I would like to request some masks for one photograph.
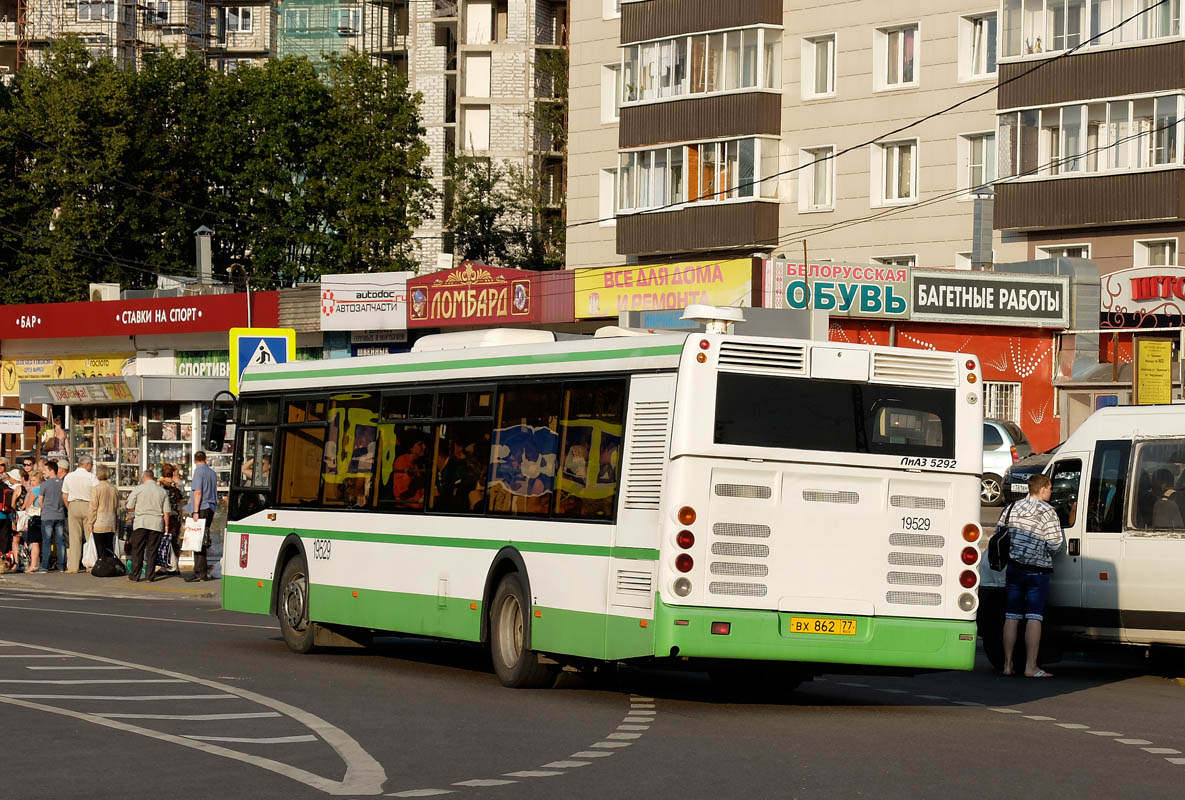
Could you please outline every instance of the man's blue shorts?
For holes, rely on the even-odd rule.
[[[1006,572],[1006,585],[1007,601],[1005,618],[1018,620],[1025,619],[1041,621],[1048,596],[1051,573],[1035,569],[1014,563],[1009,563]]]

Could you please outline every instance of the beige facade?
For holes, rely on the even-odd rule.
[[[761,67],[761,79],[748,90],[716,92],[721,103],[735,95],[738,120],[754,119],[754,130],[734,130],[678,143],[720,141],[749,133],[760,139],[758,173],[764,188],[769,174],[785,173],[776,179],[777,227],[754,239],[724,231],[704,251],[746,255],[756,252],[802,258],[804,239],[808,259],[862,262],[904,259],[921,266],[970,267],[974,183],[991,181],[994,158],[995,72],[986,49],[997,9],[993,4],[951,0],[888,4],[874,0],[844,3],[783,2],[779,73],[765,89],[769,65]],[[613,121],[609,66],[621,59],[621,22],[613,18],[611,1],[573,10],[569,208],[570,223],[568,257],[570,268],[691,256],[691,252],[624,252],[618,242],[630,244],[648,236],[617,237],[615,223],[597,221],[613,215],[612,179],[622,148],[618,138],[639,138]],[[779,27],[752,14],[735,26],[745,47],[747,32],[764,26],[763,47],[777,40]],[[707,105],[713,93],[631,103],[625,105],[721,108]],[[955,110],[895,134],[876,146],[866,142],[981,92],[985,94]],[[780,130],[768,130],[761,110],[771,93],[779,96]],[[773,190],[762,189],[752,197],[727,199],[727,204],[768,204]],[[660,0],[640,0],[654,13],[674,8]],[[652,215],[677,228],[678,210]],[[679,123],[668,129],[687,130],[687,111]],[[694,31],[675,25],[677,39]],[[666,141],[654,136],[646,140],[647,147]],[[635,2],[622,4],[627,17]],[[647,119],[664,112],[651,107]],[[635,31],[633,42],[648,41]],[[840,152],[833,161],[819,157]]]

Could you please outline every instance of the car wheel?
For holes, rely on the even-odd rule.
[[[1002,490],[1002,482],[1000,477],[993,474],[983,474],[981,481],[981,504],[987,506],[996,506],[1000,505],[1003,499]]]

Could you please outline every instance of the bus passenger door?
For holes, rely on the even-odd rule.
[[[1083,525],[1080,501],[1084,454],[1059,454],[1059,458],[1054,463],[1049,473],[1052,483],[1050,503],[1056,511],[1067,541],[1067,546],[1053,556],[1054,570],[1051,577],[1049,603],[1052,607],[1074,609],[1081,605],[1081,590],[1082,562],[1080,553]]]

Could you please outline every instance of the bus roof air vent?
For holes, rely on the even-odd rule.
[[[737,322],[744,322],[744,316],[741,308],[708,305],[702,304],[688,305],[680,318],[681,320],[702,323],[706,326],[706,333],[711,334],[731,333],[733,324]]]

